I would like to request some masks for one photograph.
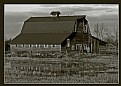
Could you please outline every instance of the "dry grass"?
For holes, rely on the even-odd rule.
[[[87,83],[118,83],[118,56],[114,55],[107,56],[99,55],[81,55],[81,56],[77,54],[71,54],[66,57],[66,56],[61,57],[63,58],[38,58],[20,57],[5,57],[5,79],[5,83],[82,83],[80,84]],[[60,65],[59,65],[61,62],[61,68]],[[31,69],[28,68],[31,67]],[[23,67],[25,68],[22,68]],[[36,69],[37,68],[39,69]]]

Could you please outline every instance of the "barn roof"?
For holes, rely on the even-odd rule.
[[[38,44],[60,44],[72,33],[74,29],[75,21],[78,19],[85,18],[85,15],[80,15],[82,16],[67,16],[51,17],[32,17],[25,21],[22,29],[21,33],[11,41],[11,44],[23,44],[25,43],[36,44],[40,43]]]
[[[55,21],[53,22],[27,22],[25,23],[21,32],[22,33],[71,33],[73,31],[74,27],[75,21]]]
[[[93,36],[90,36],[93,38],[97,40],[106,44],[107,42],[104,41],[100,39]]]
[[[19,35],[15,38],[15,39],[10,42],[10,44],[61,44],[69,35],[70,37],[70,33],[40,33],[42,34],[38,33],[23,33]]]
[[[31,17],[27,20],[25,21],[22,31],[22,33],[71,33],[73,31],[75,22],[77,19],[85,18],[85,15],[80,15],[82,16],[66,16],[52,17]]]
[[[30,18],[25,21],[27,22],[48,22],[61,21],[75,21],[77,19],[85,18],[87,16],[83,15],[77,15],[73,16],[66,16],[52,17],[30,17]]]

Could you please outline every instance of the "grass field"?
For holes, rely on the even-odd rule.
[[[108,83],[106,84],[118,83],[118,76],[119,78],[118,71],[118,56],[116,55],[100,55],[78,56],[78,54],[75,58],[68,56],[67,58],[66,56],[62,58],[38,58],[20,57],[5,57],[4,68],[4,80],[5,84],[14,83],[30,83],[49,84],[47,83],[56,84],[54,83],[60,84],[65,83],[72,84],[70,83],[81,84],[86,84],[91,83],[89,84],[102,83]]]

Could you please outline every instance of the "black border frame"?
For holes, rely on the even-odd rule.
[[[120,24],[120,19],[121,21],[120,14],[120,0],[57,0],[59,1],[55,0],[45,0],[47,1],[43,0],[1,0],[0,3],[0,27],[1,25],[0,32],[0,46],[1,44],[0,53],[0,64],[1,62],[0,66],[1,70],[0,71],[0,86],[9,85],[11,84],[8,84],[4,84],[4,57],[3,59],[4,55],[4,4],[119,4],[119,29],[121,25]],[[121,77],[120,72],[121,72],[120,69],[120,59],[121,61],[120,56],[120,28],[119,31],[119,84],[36,84],[34,85],[39,85],[37,86],[42,85],[46,86],[51,85],[56,85],[54,86],[59,85],[57,86],[66,85],[72,85],[70,86],[82,85],[86,86],[91,85],[95,86],[99,85],[100,86],[105,86],[103,85],[108,86],[120,86],[120,75]],[[29,86],[31,85],[31,86],[35,84],[24,84],[23,85],[27,86],[25,85]],[[19,84],[12,84],[13,85],[18,85],[22,86]]]

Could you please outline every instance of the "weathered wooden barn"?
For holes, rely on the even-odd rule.
[[[103,41],[91,35],[91,34],[88,21],[87,22],[86,17],[85,15],[73,16],[59,16],[60,12],[56,11],[57,12],[51,12],[52,17],[31,17],[25,21],[22,29],[21,33],[10,42],[11,52],[22,51],[34,52],[49,51],[59,51],[59,52],[67,50],[70,51],[77,51],[75,50],[82,52],[95,53],[99,53],[99,46],[106,46],[106,42]]]

